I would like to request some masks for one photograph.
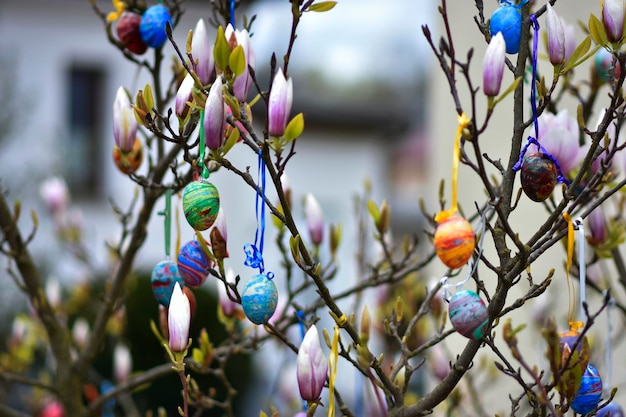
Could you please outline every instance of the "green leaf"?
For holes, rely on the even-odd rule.
[[[367,207],[370,214],[373,219],[375,224],[379,222],[380,217],[380,213],[379,209],[376,205],[372,200],[368,200]]]
[[[565,73],[570,70],[579,65],[586,60],[587,60],[590,55],[587,53],[591,47],[591,37],[587,36],[575,49],[570,57],[566,62],[560,73]],[[594,51],[598,49],[595,47]]]
[[[233,128],[233,129],[223,146],[222,151],[223,155],[226,155],[235,144],[236,144],[240,137],[240,133],[239,129],[235,128]]]
[[[293,257],[296,263],[299,264],[301,263],[300,251],[299,247],[301,239],[299,235],[295,235],[297,236],[291,236],[289,240],[289,244],[291,251]]]
[[[227,68],[229,63],[230,49],[226,38],[223,26],[219,26],[217,35],[213,51],[215,61],[215,65],[222,71]]]
[[[330,10],[334,8],[337,3],[336,1],[324,1],[310,5],[307,11],[320,12],[325,12]]]
[[[229,66],[231,70],[235,76],[239,76],[244,73],[247,64],[245,58],[244,50],[241,45],[237,45],[230,54],[229,59]]]
[[[607,35],[604,26],[600,20],[592,13],[589,18],[588,24],[588,28],[592,38],[598,45],[603,46],[607,46],[609,43]]]
[[[496,98],[493,104],[494,106],[515,90],[524,77],[520,76],[515,79],[511,84],[501,95]]]
[[[299,113],[291,119],[287,126],[286,125],[285,131],[283,137],[287,143],[292,141],[299,137],[302,133],[304,129],[304,118],[303,113]]]

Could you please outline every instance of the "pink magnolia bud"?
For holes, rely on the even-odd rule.
[[[502,33],[498,32],[495,36],[493,36],[486,50],[483,62],[483,90],[486,96],[494,97],[498,95],[501,85],[504,70],[506,46]]]
[[[249,72],[248,66],[252,67],[253,71],[255,68],[255,56],[251,44],[250,36],[247,30],[236,30],[235,35],[238,45],[241,45],[244,51],[246,66],[244,72],[234,80],[233,91],[236,98],[241,102],[245,102],[253,82],[252,78]]]
[[[89,338],[90,334],[90,328],[89,324],[86,319],[82,318],[76,319],[72,328],[72,338],[74,342],[77,346],[81,348],[85,346]]]
[[[617,42],[621,40],[623,35],[625,14],[625,4],[624,0],[604,0],[602,3],[602,19],[609,41],[613,42]]]
[[[579,129],[578,124],[575,118],[569,116],[567,109],[563,109],[556,114],[545,112],[538,118],[539,130],[539,135],[538,140],[545,149],[559,162],[563,175],[567,177],[571,170],[577,166],[581,161],[584,155],[579,146],[578,141]]]
[[[218,214],[213,227],[211,230],[210,235],[211,244],[215,257],[219,259],[223,259],[229,256],[227,248],[227,228],[224,210],[221,206],[218,211]]]
[[[601,207],[598,207],[592,211],[587,218],[589,234],[587,237],[587,239],[590,245],[595,246],[601,245],[607,238],[607,223],[603,211]]]
[[[213,54],[206,27],[204,21],[201,17],[197,23],[193,32],[191,48],[191,52],[194,62],[192,66],[196,74],[204,86],[209,83],[214,67]]]
[[[204,122],[206,145],[209,149],[216,150],[220,148],[224,142],[224,133],[226,125],[226,105],[224,101],[222,91],[223,83],[221,77],[217,77],[210,89],[205,105],[205,118]]]
[[[177,116],[181,119],[185,119],[188,113],[190,108],[188,102],[192,101],[192,94],[195,82],[193,78],[189,73],[184,78],[180,85],[176,94],[175,101],[175,112]]]
[[[46,282],[45,287],[45,294],[50,305],[54,308],[60,307],[61,303],[61,286],[57,278],[50,276]]]
[[[322,211],[320,205],[312,194],[308,193],[305,198],[305,215],[307,226],[311,240],[314,245],[320,245],[323,239],[324,227],[324,221]]]
[[[126,345],[119,343],[114,347],[113,358],[114,377],[117,382],[123,382],[127,380],[132,370],[132,357],[130,351]]]
[[[300,346],[297,357],[297,379],[301,398],[307,401],[314,401],[319,398],[327,378],[328,370],[328,362],[323,353],[320,342],[318,332],[314,324],[308,329]]]
[[[561,65],[565,60],[565,34],[561,18],[557,14],[549,3],[547,3],[547,15],[546,26],[548,42],[548,50],[550,62],[554,65]]]
[[[63,407],[60,402],[56,401],[51,401],[46,404],[40,411],[38,414],[38,417],[65,417],[65,411]]]
[[[169,345],[172,351],[177,352],[183,352],[187,347],[189,340],[189,331],[191,318],[190,303],[186,295],[184,295],[179,283],[176,283],[170,301],[168,312]]]
[[[280,68],[275,74],[269,96],[268,109],[268,131],[271,136],[278,137],[283,135],[290,115],[293,98],[293,91],[292,78],[286,79]]]
[[[40,195],[50,212],[57,213],[65,211],[69,201],[69,193],[67,185],[64,179],[59,177],[50,177],[41,183],[40,188]]]
[[[137,134],[138,124],[126,90],[122,87],[119,87],[117,91],[116,97],[113,108],[113,133],[116,146],[124,153],[131,152],[133,148]]]

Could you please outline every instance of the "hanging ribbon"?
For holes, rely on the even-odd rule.
[[[233,29],[235,28],[235,0],[230,0],[230,23]]]
[[[580,307],[579,320],[584,323],[586,320],[585,316],[584,305],[586,302],[586,274],[585,251],[585,235],[583,221],[581,217],[574,220],[574,227],[578,232],[578,245],[579,253],[578,251],[579,263],[579,303]]]
[[[468,128],[471,122],[471,120],[463,113],[457,116],[458,124],[454,142],[452,171],[451,188],[452,195],[451,198],[451,206],[449,210],[445,210],[440,212],[435,216],[435,220],[437,223],[441,223],[452,215],[457,212],[458,176],[458,172],[460,157],[460,140],[464,129]]]
[[[572,330],[581,330],[584,326],[584,310],[582,306],[586,299],[585,293],[586,277],[584,247],[585,242],[584,231],[582,224],[582,219],[578,218],[574,221],[568,213],[564,211],[563,217],[567,222],[567,251],[566,276],[568,287],[569,302],[568,303],[568,322]],[[576,313],[575,290],[569,278],[569,274],[573,261],[575,238],[575,230],[579,230],[580,235],[579,240],[579,274],[580,286],[579,290],[580,302],[580,320],[574,321]]]
[[[266,168],[265,163],[262,157],[262,150],[260,149],[258,153],[258,179],[259,183],[256,189],[256,195],[255,210],[257,225],[255,236],[254,244],[244,244],[244,251],[246,255],[245,265],[254,268],[258,268],[262,275],[264,271],[263,251],[265,224],[265,198],[266,176]],[[273,274],[268,272],[268,278],[272,279]]]
[[[605,344],[605,374],[604,383],[605,391],[610,393],[612,389],[612,371],[613,367],[612,362],[612,332],[613,330],[611,314],[613,308],[615,304],[615,300],[611,297],[606,308],[607,316],[607,332]]]
[[[167,259],[171,258],[170,257],[171,227],[171,202],[172,190],[168,188],[165,193],[165,209],[156,213],[164,216],[164,251]]]
[[[335,417],[334,391],[334,387],[337,373],[338,359],[338,347],[339,329],[338,325],[335,325],[333,338],[329,360],[329,382],[328,380],[329,388],[329,404],[328,417]]]
[[[208,169],[204,161],[205,157],[205,151],[206,147],[205,142],[205,126],[204,128],[205,112],[203,108],[200,112],[200,128],[199,159],[199,163],[202,168],[201,173],[203,179],[208,179],[210,174]]]

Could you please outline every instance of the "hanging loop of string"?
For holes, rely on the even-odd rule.
[[[450,296],[449,288],[454,288],[456,293],[474,274],[476,271],[479,263],[478,261],[482,255],[483,249],[484,237],[486,229],[487,217],[490,212],[495,209],[496,206],[490,205],[482,211],[480,223],[476,231],[480,230],[480,236],[478,244],[478,253],[476,262],[471,258],[468,263],[469,271],[466,277],[461,281],[457,283],[448,283],[449,278],[447,275],[440,280],[441,285],[444,290],[443,297],[446,302],[449,302]]]
[[[567,222],[567,252],[566,275],[568,286],[569,301],[568,306],[568,321],[571,328],[577,330],[584,327],[585,318],[584,305],[586,301],[586,275],[585,252],[585,239],[583,221],[581,217],[574,219],[565,211],[562,215]],[[579,237],[578,247],[579,277],[579,302],[580,308],[578,321],[573,321],[576,316],[575,290],[571,284],[569,277],[569,273],[573,262],[575,239],[575,231],[578,231]]]
[[[612,335],[613,331],[612,318],[611,316],[612,310],[615,306],[615,300],[611,297],[606,308],[607,318],[607,331],[605,345],[605,366],[604,385],[606,392],[610,392],[612,389],[612,372],[613,366],[612,361],[613,357],[612,352]]]
[[[586,274],[585,251],[585,235],[583,221],[582,217],[579,217],[574,220],[574,229],[578,231],[578,246],[579,268],[579,296],[580,306],[579,321],[586,322],[584,306],[586,302]]]
[[[517,162],[513,167],[513,171],[517,171],[521,168],[526,153],[531,144],[535,145],[538,151],[542,153],[550,159],[554,164],[557,170],[557,181],[569,185],[569,182],[563,174],[559,162],[538,142],[539,132],[538,120],[537,97],[537,87],[536,89],[537,75],[538,47],[539,29],[539,23],[534,14],[530,14],[530,22],[534,32],[531,65],[532,74],[530,99],[533,121],[534,131],[535,137],[529,136],[525,145],[522,149]]]
[[[168,188],[165,193],[165,209],[156,213],[164,216],[164,252],[167,259],[171,258],[170,257],[171,235],[171,204],[172,190]]]
[[[201,175],[203,179],[209,179],[209,171],[205,163],[205,151],[206,149],[204,121],[205,121],[205,112],[203,108],[200,112],[200,129],[199,152],[199,167],[201,167]]]
[[[244,245],[244,251],[246,255],[246,259],[244,265],[259,269],[260,273],[263,274],[264,270],[263,249],[264,245],[265,219],[265,199],[266,177],[266,169],[265,162],[262,157],[262,150],[259,148],[258,157],[258,170],[257,174],[259,183],[256,188],[255,215],[256,215],[257,227],[255,234],[254,244],[248,243]],[[273,274],[268,272],[268,278],[273,279]]]

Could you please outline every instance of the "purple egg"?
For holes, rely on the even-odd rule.
[[[179,273],[187,286],[196,287],[204,283],[207,278],[211,264],[211,262],[208,256],[204,251],[200,243],[196,240],[192,240],[183,245],[177,257]]]
[[[181,288],[184,287],[184,282],[179,273],[177,264],[173,261],[169,260],[165,260],[156,265],[152,272],[151,279],[151,285],[154,296],[158,303],[166,307],[169,307],[170,300],[174,287],[177,282],[181,285]]]
[[[486,307],[479,295],[472,291],[468,290],[463,290],[456,293],[451,299],[449,303],[449,318],[454,328],[465,337],[477,340],[483,337],[489,319]]]
[[[588,365],[582,377],[579,389],[571,404],[571,408],[578,414],[587,414],[593,410],[594,410],[600,401],[603,387],[601,378],[596,368],[591,365]]]
[[[624,412],[621,406],[615,402],[612,401],[611,403],[599,410],[596,415],[598,417],[625,417]]]

